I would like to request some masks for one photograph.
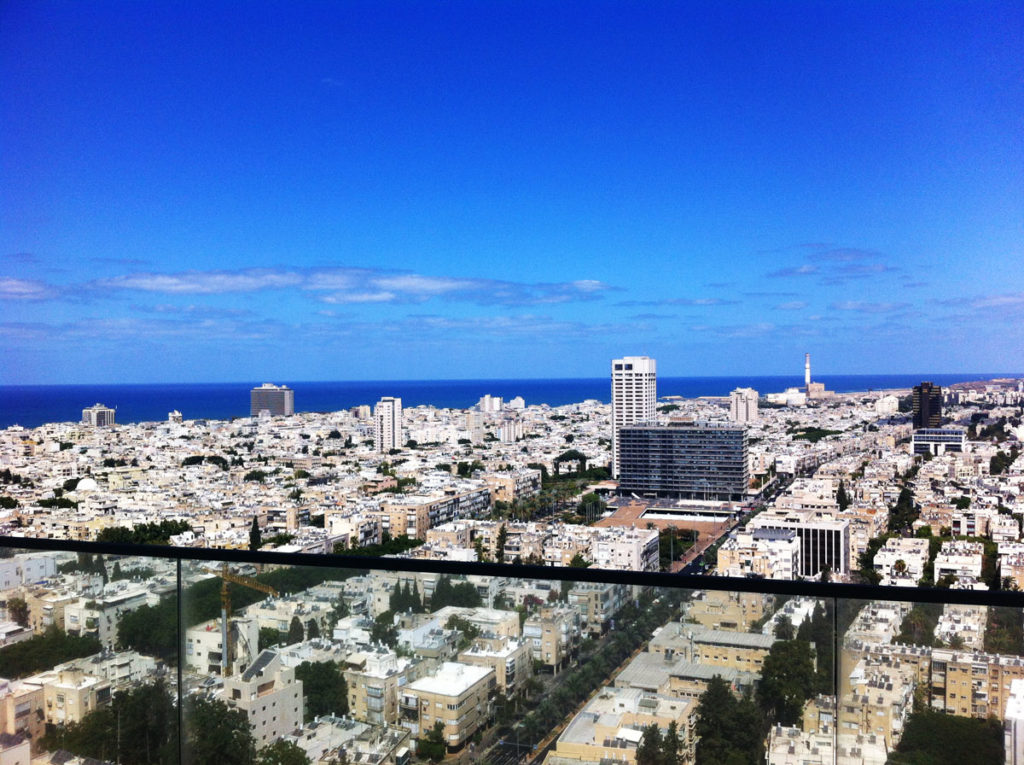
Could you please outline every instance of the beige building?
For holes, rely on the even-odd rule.
[[[686,661],[718,667],[729,667],[745,672],[759,673],[765,658],[776,640],[775,636],[704,628],[696,624],[672,622],[663,627],[650,641],[649,651],[670,656],[682,656]]]
[[[400,657],[392,651],[383,648],[353,654],[347,659],[344,674],[348,690],[349,712],[356,719],[378,725],[396,724],[399,718],[398,701],[399,690],[415,678],[416,667],[407,657]]]
[[[491,715],[491,697],[496,687],[495,674],[492,668],[454,662],[444,662],[435,673],[409,684],[399,696],[400,724],[408,728],[414,737],[422,737],[440,721],[443,729],[443,737],[449,749],[460,749]]]
[[[547,605],[540,608],[539,613],[528,618],[523,626],[523,638],[531,648],[533,657],[556,674],[567,665],[569,660],[578,647],[581,637],[581,618],[578,609],[564,605]]]
[[[697,704],[690,700],[663,696],[631,688],[619,688],[605,687],[587,703],[566,727],[558,739],[555,748],[544,758],[544,765],[603,765],[607,763],[621,763],[632,765],[636,764],[636,752],[646,726],[656,725],[664,735],[671,723],[675,723],[680,741],[680,763],[693,763],[696,741],[693,733]]]
[[[498,691],[508,697],[521,690],[527,681],[533,674],[533,661],[531,648],[523,641],[503,636],[478,637],[470,648],[458,654],[458,661],[464,663],[492,669],[495,674]]]
[[[881,663],[862,659],[856,666],[849,676],[839,705],[838,720],[838,730],[845,734],[874,735],[883,740],[888,749],[893,750],[901,739],[907,718],[912,710],[915,684],[913,667],[904,667],[898,662]]]
[[[686,661],[682,656],[663,653],[641,652],[615,677],[614,685],[619,688],[633,688],[659,695],[696,700],[705,692],[712,678],[719,677],[729,684],[736,694],[742,693],[743,689],[754,687],[759,675],[726,667],[713,666]]]
[[[35,742],[45,731],[45,703],[42,683],[23,680],[0,680],[0,732],[13,735],[25,733]]]
[[[570,590],[567,597],[569,604],[577,609],[581,616],[581,626],[591,635],[597,637],[609,629],[615,616],[629,598],[628,588],[621,584],[586,582],[576,582]]]
[[[774,596],[758,593],[709,590],[704,592],[700,598],[692,601],[687,612],[687,618],[709,629],[730,630],[747,632],[754,623],[761,621],[774,606]]]
[[[1001,719],[1009,699],[1013,680],[1024,679],[1024,658],[1012,655],[1003,655],[948,649],[933,649],[931,667],[931,708],[961,716],[985,718],[991,715]]]
[[[302,726],[304,702],[301,681],[295,678],[295,669],[283,664],[277,651],[269,649],[259,654],[255,662],[241,674],[224,679],[223,698],[230,707],[238,709],[246,715],[258,748],[267,745]]]
[[[61,725],[80,722],[84,716],[110,703],[111,697],[111,688],[110,683],[86,674],[80,670],[55,670],[28,678],[28,682],[37,682],[42,685],[45,707],[44,711],[45,719],[48,724]]]

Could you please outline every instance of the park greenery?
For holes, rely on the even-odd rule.
[[[996,718],[979,719],[950,715],[925,708],[914,712],[909,717],[901,740],[887,761],[891,765],[960,765],[964,763],[1000,763],[1004,761],[1003,734],[1003,724]]]
[[[296,667],[296,679],[303,683],[303,693],[305,701],[304,719],[307,723],[315,718],[327,715],[345,715],[349,712],[347,684],[342,671],[337,663],[328,661],[318,662],[304,661]]]
[[[6,646],[0,652],[0,677],[12,679],[26,677],[64,662],[98,653],[103,649],[101,643],[95,637],[71,635],[51,624],[42,635],[36,635],[26,640]]]
[[[79,722],[61,726],[50,726],[41,741],[41,746],[48,751],[66,750],[80,756],[94,758],[102,762],[117,762],[123,765],[170,765],[178,762],[178,716],[170,691],[163,679],[151,684],[146,684],[114,694],[111,703],[86,714]]]
[[[158,523],[146,523],[137,525],[131,528],[125,527],[108,527],[101,530],[97,536],[97,541],[102,542],[138,545],[143,544],[169,545],[170,537],[190,530],[190,525],[184,521],[162,521]]]
[[[372,557],[379,557],[387,555],[393,555],[405,552],[423,544],[423,540],[402,535],[392,538],[386,530],[382,535],[382,543],[359,547],[347,547],[343,542],[335,545],[333,553],[349,556]]]

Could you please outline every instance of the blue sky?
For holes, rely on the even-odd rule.
[[[1024,364],[1024,12],[1019,3],[865,2],[621,3],[337,2],[9,2],[0,14],[0,384],[35,383],[604,376],[614,355],[652,354],[664,375],[800,374],[805,350],[826,373],[1022,371]]]

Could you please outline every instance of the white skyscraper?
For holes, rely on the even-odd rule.
[[[375,449],[379,452],[386,452],[402,447],[402,426],[403,422],[401,398],[383,397],[375,406],[374,411],[375,433]]]
[[[758,392],[750,388],[737,388],[730,393],[730,417],[731,421],[742,424],[757,421],[759,417],[758,410]]]
[[[646,356],[613,359],[611,368],[612,388],[611,396],[612,406],[612,477],[619,477],[619,428],[629,425],[654,421],[656,417],[657,394],[656,389],[656,361]]]

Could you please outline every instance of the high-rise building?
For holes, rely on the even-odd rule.
[[[403,422],[401,398],[389,397],[384,397],[375,405],[374,412],[375,431],[374,436],[375,450],[379,452],[386,452],[402,447],[402,428]]]
[[[623,427],[640,423],[654,422],[656,415],[657,394],[656,389],[656,361],[646,356],[613,359],[611,371],[612,433],[612,475],[618,478],[620,471],[619,448],[620,441],[619,430]]]
[[[107,407],[100,403],[96,403],[94,406],[83,409],[81,423],[94,426],[109,426],[115,424],[115,409]]]
[[[923,382],[919,385],[913,387],[913,428],[940,428],[942,419],[942,388],[930,382]]]
[[[647,424],[623,427],[619,431],[619,493],[651,497],[716,501],[742,501],[749,482],[749,465],[746,429],[737,425],[713,422],[700,423],[686,422],[673,422],[668,425]]]
[[[737,388],[730,393],[730,418],[733,422],[740,423],[756,422],[759,418],[758,409],[758,392],[751,388]]]
[[[266,411],[273,416],[289,416],[294,414],[294,391],[286,386],[279,386],[269,383],[265,383],[260,386],[251,390],[251,401],[250,416],[258,416],[261,412]]]

